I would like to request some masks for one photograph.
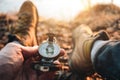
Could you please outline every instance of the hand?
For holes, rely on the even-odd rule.
[[[23,65],[24,59],[24,57],[29,57],[35,54],[36,54],[36,53],[38,49],[37,45],[36,47],[25,47],[16,42],[10,42],[12,43],[8,43],[2,50],[1,48],[0,55],[0,79],[3,80],[15,80],[13,79],[17,76],[17,72],[18,73],[20,69],[23,69],[21,68],[25,65]]]
[[[54,80],[56,71],[52,71],[48,72],[42,72],[39,77],[39,80]],[[61,49],[59,57],[64,56],[66,56],[67,55],[64,49]],[[58,65],[58,67],[59,65],[62,70],[62,67],[59,61],[60,60],[56,60],[55,62],[54,60],[54,64]],[[46,78],[46,76],[47,76],[47,77]]]
[[[0,79],[3,80],[46,80],[50,79],[48,80],[53,80],[54,76],[54,73],[56,72],[51,72],[43,73],[40,75],[37,74],[36,71],[33,70],[30,66],[31,63],[34,59],[35,58],[31,56],[37,55],[35,54],[38,53],[38,46],[30,47],[25,47],[19,44],[20,43],[10,42],[12,43],[8,43],[0,52]],[[64,50],[62,49],[61,48],[60,56],[62,56],[66,54]],[[59,63],[54,63],[57,64]]]
[[[27,58],[27,59],[24,63],[16,79],[17,80],[20,78],[22,78],[22,77],[26,80],[26,76],[27,78],[28,76],[29,80],[49,80],[47,79],[52,80],[54,79],[55,72],[54,71],[50,72],[37,72],[30,67],[32,66],[30,66],[32,62],[38,58],[41,58],[37,56],[38,57],[33,56],[35,57],[30,57],[34,55],[35,55],[36,51],[37,53],[36,48],[34,48],[28,47],[30,48],[26,47],[22,47],[22,51],[25,58]],[[60,56],[66,55],[65,50],[63,49],[61,49],[59,57]],[[59,61],[56,61],[53,63],[58,64],[59,64]],[[31,50],[28,49],[32,48],[31,49]]]

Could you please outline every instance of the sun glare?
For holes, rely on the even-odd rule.
[[[31,0],[37,7],[39,14],[39,16],[42,16],[48,18],[55,18],[61,20],[66,20],[68,21],[72,19],[79,13],[83,10],[87,9],[89,6],[92,6],[98,3],[110,3],[112,0],[90,0],[90,5],[89,4],[88,2],[89,0]],[[4,0],[0,1],[0,12],[5,12],[9,13],[11,11],[18,11],[20,7],[24,1],[24,0]],[[120,4],[119,0],[113,0],[113,2],[113,3],[118,5],[119,7],[120,5]]]
[[[50,18],[55,17],[55,18],[63,20],[63,19],[68,20],[72,19],[72,18],[80,12],[81,9],[82,11],[85,7],[85,5],[80,3],[82,2],[79,0],[52,0],[50,1],[42,0],[38,2],[41,4],[37,4],[39,9],[39,12],[40,14]]]

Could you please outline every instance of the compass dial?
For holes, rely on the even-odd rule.
[[[60,47],[55,43],[51,43],[53,44],[46,42],[45,42],[40,45],[38,50],[40,55],[47,58],[53,58],[59,55],[60,51]]]

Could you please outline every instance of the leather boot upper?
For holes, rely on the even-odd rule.
[[[38,18],[38,13],[36,8],[32,2],[31,1],[27,1],[25,2],[24,2],[20,9],[18,13],[18,18],[17,22],[15,26],[12,30],[11,33],[12,31],[12,35],[14,35],[16,39],[14,40],[17,40],[22,44],[26,46],[32,46],[37,45],[37,37],[36,39],[37,35],[36,37],[37,30]]]

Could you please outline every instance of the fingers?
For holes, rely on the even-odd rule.
[[[67,54],[64,49],[61,49],[60,51],[60,55],[58,56],[63,56],[67,55]]]
[[[59,58],[53,62],[55,63],[53,64],[60,65],[61,65],[61,69],[64,70],[69,70],[69,69],[68,65],[65,64],[68,64],[68,56],[64,49],[61,49],[60,52]]]
[[[52,63],[60,65],[61,63],[60,64],[59,60],[56,60]]]
[[[35,55],[38,53],[38,46],[31,47],[27,47],[23,46],[21,47],[23,55],[26,59],[27,58]]]

